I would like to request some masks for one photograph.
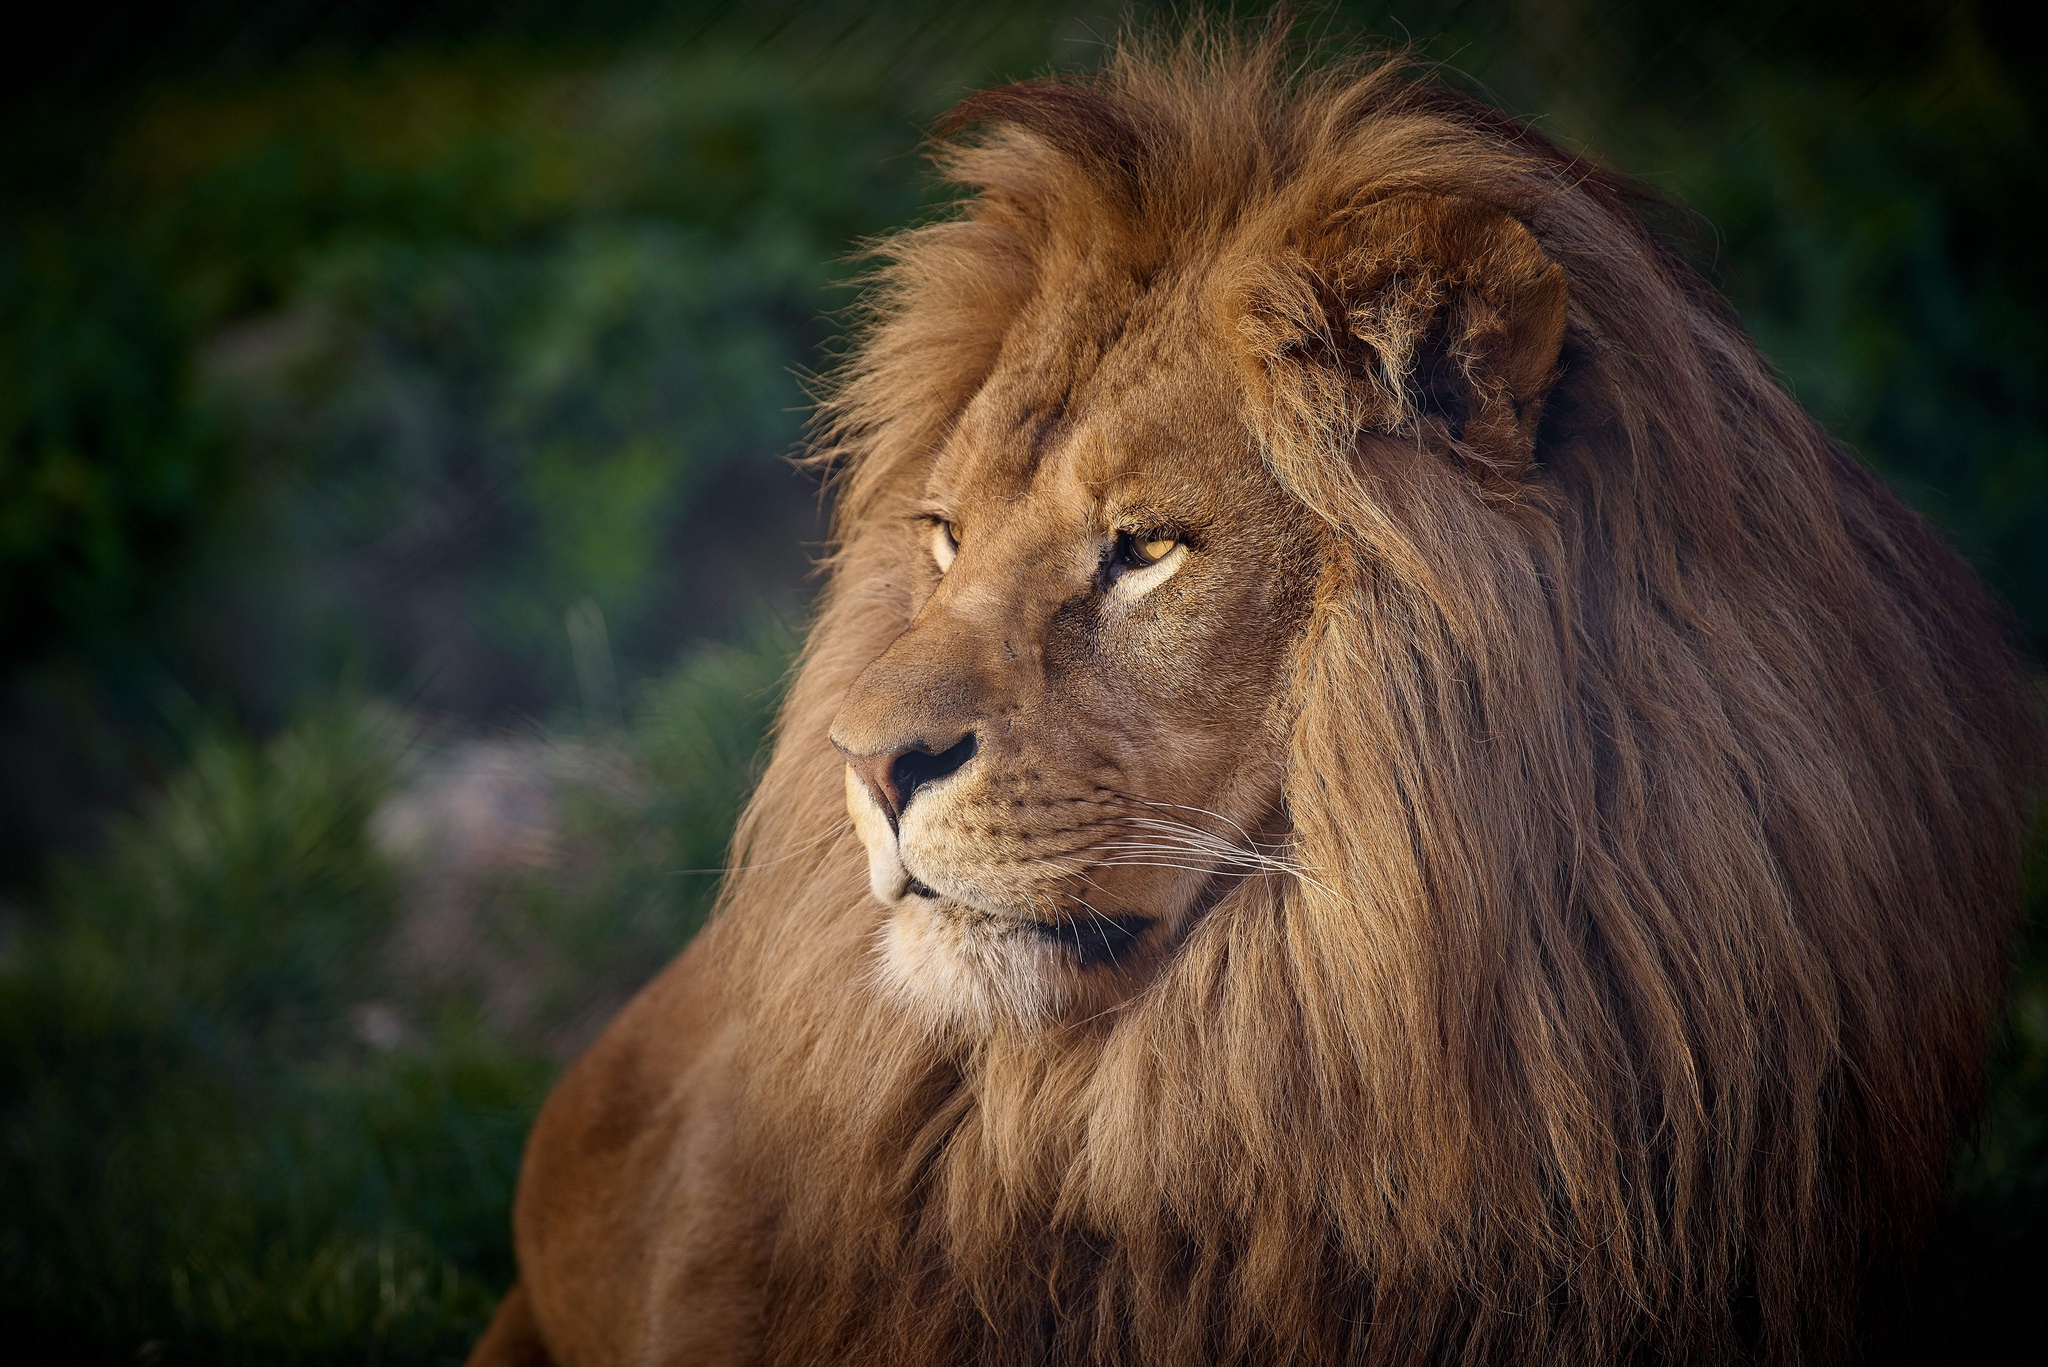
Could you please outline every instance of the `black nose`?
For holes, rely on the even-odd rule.
[[[933,748],[928,742],[917,742],[907,747],[867,756],[848,754],[849,762],[894,826],[919,790],[958,771],[972,759],[978,747],[977,737],[971,731],[943,748]]]

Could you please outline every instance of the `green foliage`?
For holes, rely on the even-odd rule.
[[[0,623],[0,666],[13,666],[63,641],[97,652],[151,600],[151,581],[190,549],[190,537],[221,490],[229,452],[189,400],[190,338],[156,277],[120,243],[95,234],[79,241],[50,230],[0,228],[0,397]]]
[[[395,780],[406,739],[390,713],[348,706],[305,722],[258,751],[228,735],[207,738],[146,819],[120,824],[100,860],[63,871],[44,919],[17,933],[0,970],[0,1288],[23,1343],[68,1344],[75,1354],[131,1359],[140,1344],[160,1343],[168,1357],[208,1358],[228,1349],[284,1358],[353,1356],[365,1345],[454,1350],[447,1317],[477,1314],[506,1276],[502,1227],[518,1139],[548,1074],[540,1060],[520,1058],[456,1023],[423,1051],[375,1060],[346,1030],[347,1010],[376,978],[377,949],[391,918],[393,881],[365,841],[366,820]]]
[[[653,972],[678,953],[701,925],[715,900],[736,818],[755,777],[767,723],[777,705],[796,639],[785,626],[758,622],[740,644],[701,643],[674,669],[640,689],[626,730],[575,743],[591,761],[568,785],[551,877],[519,878],[488,892],[491,948],[515,968],[523,1027],[559,1053],[579,1048]]]
[[[0,239],[0,593],[6,666],[88,674],[111,750],[157,706],[161,679],[213,706],[270,723],[344,674],[466,716],[555,715],[574,677],[563,614],[593,603],[630,677],[656,669],[688,635],[732,630],[751,594],[719,607],[678,597],[674,584],[704,526],[739,535],[708,497],[796,499],[781,461],[799,439],[805,398],[798,378],[828,341],[823,314],[850,301],[843,260],[861,238],[916,215],[925,191],[907,144],[936,107],[939,72],[899,73],[878,49],[847,50],[829,64],[725,41],[616,59],[484,49],[410,55],[226,86],[158,89],[110,124],[89,170],[11,203]],[[788,608],[802,569],[794,544],[755,592]]]
[[[259,750],[230,733],[206,738],[146,816],[119,824],[99,859],[65,867],[41,913],[13,924],[0,952],[0,1302],[14,1345],[62,1349],[66,1360],[355,1362],[459,1360],[510,1278],[509,1199],[525,1132],[558,1062],[700,925],[789,651],[788,634],[769,631],[747,648],[707,646],[648,691],[631,729],[608,743],[631,783],[595,786],[573,803],[564,828],[567,862],[510,876],[487,890],[485,946],[528,1004],[517,1022],[493,1015],[486,982],[403,953],[407,879],[375,847],[373,819],[424,760],[395,713],[354,704],[321,709]]]
[[[1720,118],[1664,130],[1654,164],[1719,234],[1718,274],[1768,355],[1776,359],[1801,399],[1941,526],[2014,607],[2037,651],[2048,644],[2048,422],[2041,381],[2048,358],[2048,272],[2026,226],[2048,213],[2048,149],[2031,133],[2021,95],[1975,42],[1964,38],[1913,79],[1870,89],[1800,71],[1751,71],[1726,91]]]
[[[1957,1188],[1965,1197],[1989,1207],[2012,1206],[2028,1209],[2035,1216],[2048,1216],[2048,810],[2039,814],[2029,868],[2028,927],[2015,956],[2006,1028],[1992,1055],[1990,1103],[1979,1140],[1964,1152]]]
[[[917,209],[916,177],[888,160],[912,122],[908,95],[862,64],[807,79],[800,104],[786,97],[792,73],[765,56],[709,49],[659,62],[588,71],[483,55],[402,60],[346,80],[320,77],[228,95],[160,99],[138,122],[116,161],[119,184],[141,206],[138,236],[210,334],[201,369],[210,410],[235,434],[243,465],[233,528],[215,540],[233,555],[195,595],[180,677],[273,713],[353,660],[385,688],[419,683],[439,705],[472,713],[510,705],[545,713],[570,691],[565,611],[594,603],[621,658],[641,670],[667,656],[683,630],[720,629],[667,590],[706,486],[777,464],[799,438],[803,395],[795,376],[825,340],[818,319],[848,245]],[[420,676],[421,654],[458,661]],[[434,584],[401,600],[387,585]]]
[[[1991,1052],[1988,1106],[1977,1135],[1958,1152],[1954,1202],[1910,1290],[1905,1330],[1889,1359],[1903,1363],[1945,1361],[1991,1363],[2032,1361],[2048,1336],[2048,1305],[2038,1293],[2048,1278],[2048,818],[2038,822],[2030,862],[2028,925],[2016,956],[2006,1023]]]

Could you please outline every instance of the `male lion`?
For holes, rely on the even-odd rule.
[[[515,1218],[521,1277],[476,1353],[477,1363],[1610,1363],[1828,1360],[1853,1355],[1876,1287],[1895,1278],[1942,1193],[1952,1142],[1972,1111],[2017,903],[2022,815],[2042,752],[2027,684],[1972,573],[1796,407],[1719,299],[1642,228],[1608,177],[1501,116],[1377,65],[1287,76],[1276,46],[1201,43],[1115,57],[1102,77],[1000,88],[961,106],[940,163],[970,194],[956,215],[891,240],[869,330],[826,409],[839,524],[830,577],[717,917],[560,1083],[529,1144]]]

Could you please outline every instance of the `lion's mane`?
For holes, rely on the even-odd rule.
[[[740,1145],[773,1210],[766,1350],[775,1362],[1615,1362],[1827,1359],[1846,1351],[1869,1281],[1914,1244],[1941,1195],[1953,1140],[1972,1113],[2017,905],[2022,812],[2039,765],[2033,704],[2000,619],[1969,570],[1797,406],[1718,298],[1642,227],[1613,180],[1512,122],[1382,64],[1287,76],[1276,46],[1197,41],[1157,54],[1122,52],[1098,79],[1007,87],[967,103],[939,157],[968,195],[957,213],[889,240],[869,326],[827,408],[840,502],[831,577],[711,936],[745,1025]],[[827,723],[852,677],[907,625],[910,588],[887,535],[1051,254],[1124,251],[1137,271],[1226,237],[1253,423],[1270,464],[1330,547],[1288,700],[1295,723],[1285,795],[1304,875],[1248,883],[1205,917],[1149,988],[1112,1015],[1078,1024],[947,1035],[876,990],[859,850],[845,829]],[[1490,471],[1479,447],[1439,459],[1331,384],[1304,381],[1269,326],[1272,303],[1325,285],[1298,244],[1334,211],[1414,192],[1475,198],[1525,223],[1569,284],[1564,352],[1527,470]]]

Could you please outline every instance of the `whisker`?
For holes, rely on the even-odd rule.
[[[1133,840],[1122,842],[1106,842],[1098,848],[1123,852],[1141,852],[1213,855],[1232,863],[1247,864],[1273,871],[1306,876],[1305,871],[1293,862],[1255,850],[1248,850],[1241,847],[1152,840],[1146,841]]]
[[[1232,869],[1226,868],[1214,869],[1201,866],[1160,861],[1134,860],[1106,861],[1103,867],[1143,867],[1175,870],[1221,877],[1251,878],[1265,875],[1273,871],[1260,869]]]
[[[677,876],[702,875],[724,876],[767,868],[812,854],[820,847],[836,843],[854,830],[851,818],[842,818],[837,824],[820,834],[800,843],[786,853],[766,859],[710,868],[680,868],[663,870],[665,874]]]
[[[1253,835],[1237,822],[1223,815],[1204,808],[1189,806],[1183,804],[1152,802],[1140,799],[1141,804],[1157,809],[1173,808],[1179,810],[1193,812],[1210,817],[1229,826],[1239,834],[1247,844],[1256,847],[1259,842]]]
[[[1110,919],[1081,897],[1075,895],[1074,900],[1091,913],[1098,923],[1098,936],[1102,943],[1106,955],[1113,958],[1115,951],[1109,937],[1109,931],[1116,928]]]
[[[1189,823],[1155,818],[1128,817],[1120,819],[1120,824],[1142,829],[1172,834],[1185,839],[1191,838],[1204,844],[1220,848],[1243,849],[1263,853],[1260,843],[1248,837],[1244,845],[1233,843]],[[1274,844],[1272,848],[1284,848],[1283,844]]]
[[[1331,890],[1290,854],[1291,847],[1299,844],[1299,836],[1261,841],[1235,820],[1204,808],[1148,800],[1103,790],[1111,799],[1145,811],[1114,811],[1070,829],[1072,835],[1100,832],[1061,853],[1033,857],[1027,862],[1078,880],[1095,891],[1105,891],[1088,870],[1119,867],[1148,868],[1241,878],[1270,874],[1292,878],[1327,893]],[[1168,812],[1184,811],[1208,818],[1238,834],[1242,844]]]

